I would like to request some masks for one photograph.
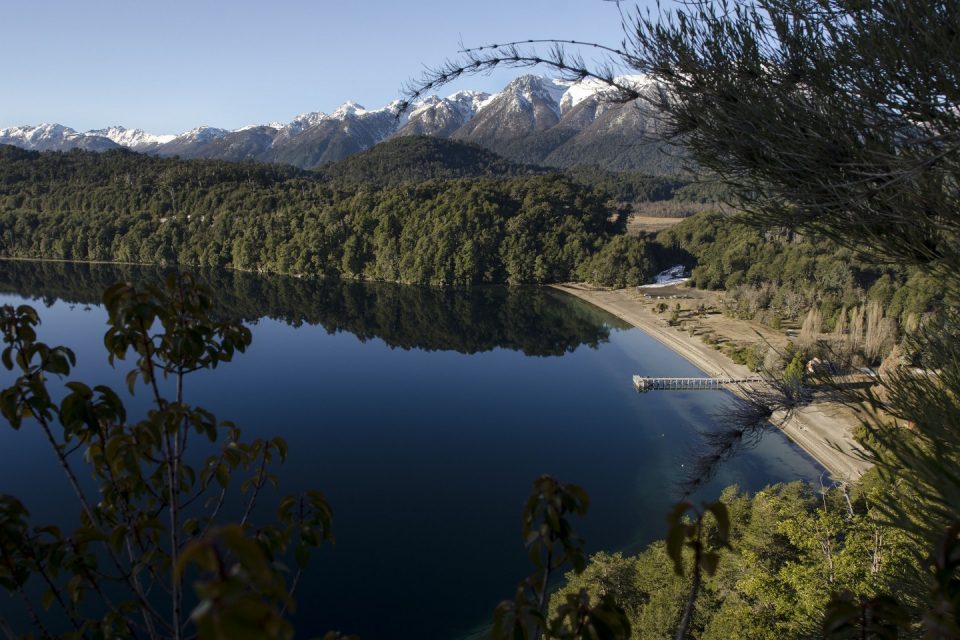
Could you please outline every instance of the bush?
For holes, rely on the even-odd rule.
[[[759,345],[750,345],[746,346],[733,347],[727,353],[735,363],[747,366],[752,371],[761,371],[765,356],[765,350]]]

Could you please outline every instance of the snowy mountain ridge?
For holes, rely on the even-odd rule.
[[[332,112],[304,112],[286,123],[252,124],[232,130],[203,126],[177,134],[159,134],[117,126],[82,132],[57,124],[0,128],[0,143],[41,151],[63,151],[76,148],[95,151],[124,148],[155,155],[245,161],[277,162],[310,168],[345,158],[394,136],[421,135],[455,139],[476,143],[515,161],[561,166],[579,162],[607,162],[603,154],[616,159],[610,166],[623,167],[626,155],[610,146],[622,133],[624,142],[636,139],[635,129],[649,130],[648,123],[630,106],[603,100],[610,88],[594,79],[572,82],[543,76],[521,75],[495,94],[477,91],[460,91],[445,97],[434,95],[424,97],[398,116],[399,100],[372,110],[352,101],[344,102]],[[642,88],[648,83],[643,76],[623,76],[616,80]]]
[[[322,112],[309,112],[298,115],[290,123],[273,122],[264,125],[250,124],[232,131],[204,125],[178,134],[154,134],[138,128],[131,129],[121,126],[113,126],[81,132],[57,123],[42,123],[38,125],[13,126],[0,130],[0,143],[21,145],[13,141],[20,141],[24,144],[33,145],[57,141],[73,141],[80,137],[103,137],[119,146],[135,149],[163,145],[176,139],[207,140],[260,127],[278,129],[301,130],[327,120],[339,120],[378,113],[394,113],[400,101],[393,101],[378,109],[369,110],[354,101],[346,101],[330,114]],[[516,98],[527,104],[545,99],[551,106],[555,105],[558,116],[585,99],[603,92],[607,87],[593,79],[575,83],[539,76],[526,75],[519,78],[512,83]],[[400,120],[400,128],[408,121],[439,105],[451,105],[465,120],[471,118],[484,107],[503,94],[464,90],[443,98],[436,95],[427,96],[413,105],[408,114]]]
[[[581,81],[567,84],[567,88],[560,100],[561,110],[565,113],[583,101],[592,98],[614,93],[615,89],[599,80],[592,78],[588,78]],[[640,75],[623,75],[614,77],[615,82],[638,89],[642,89],[650,84],[648,77]]]
[[[169,134],[165,135],[159,135],[146,132],[141,129],[128,129],[121,126],[114,126],[103,129],[93,130],[80,134],[86,136],[98,136],[106,138],[121,146],[127,147],[136,150],[143,148],[161,145],[173,140],[178,136]]]

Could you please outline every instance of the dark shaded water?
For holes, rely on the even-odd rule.
[[[512,595],[516,582],[529,570],[519,534],[519,512],[533,480],[543,472],[582,486],[591,494],[591,510],[578,528],[592,550],[636,550],[664,534],[663,515],[678,496],[676,485],[713,413],[730,398],[725,392],[634,393],[630,375],[698,375],[698,370],[647,335],[582,302],[551,290],[491,288],[460,292],[397,286],[314,282],[228,273],[204,274],[217,293],[221,312],[250,322],[254,339],[250,351],[212,374],[201,373],[188,382],[188,399],[238,423],[249,437],[281,435],[290,443],[291,457],[281,473],[284,494],[311,487],[323,490],[334,507],[337,544],[316,556],[299,592],[298,637],[310,637],[333,627],[367,638],[459,638],[486,624],[497,601]],[[156,278],[152,270],[0,262],[0,305],[32,299],[42,315],[41,340],[74,347],[80,363],[72,378],[119,386],[125,368],[111,370],[100,347],[106,313],[96,304],[101,290],[114,280]],[[75,511],[53,458],[35,432],[0,429],[0,491],[23,498],[40,523]],[[821,470],[778,433],[728,463],[696,498],[714,498],[729,483],[753,490],[773,482],[815,478]],[[143,397],[130,400],[132,411],[143,410]],[[2,372],[0,383],[9,384],[10,373]],[[0,614],[10,605],[0,598]]]

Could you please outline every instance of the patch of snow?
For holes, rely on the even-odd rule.
[[[676,265],[665,270],[656,275],[653,283],[641,286],[641,288],[660,288],[678,284],[688,281],[689,279],[686,268],[682,265]]]
[[[561,110],[566,112],[585,100],[598,96],[602,97],[603,93],[614,93],[614,89],[605,83],[595,78],[588,78],[581,81],[566,84],[567,88],[560,100]],[[621,75],[614,78],[618,83],[638,89],[650,83],[649,77],[642,75]]]
[[[361,105],[353,101],[346,101],[329,116],[336,119],[343,119],[349,116],[361,116],[367,113],[367,110]]]
[[[458,119],[460,124],[466,123],[492,98],[487,92],[471,91],[460,91],[444,98],[434,95],[426,96],[414,104],[408,115],[402,118],[402,122],[430,117],[434,117],[431,112],[447,114]],[[396,107],[396,103],[391,103],[391,107]]]
[[[423,98],[414,104],[409,111],[408,118],[411,119],[416,119],[429,111],[438,107],[443,104],[440,98],[434,94]]]
[[[230,133],[228,130],[205,126],[200,126],[176,136],[175,140],[207,141],[222,137]]]
[[[236,133],[258,128],[269,128],[279,130],[285,127],[286,125],[282,123],[272,122],[268,124],[252,124],[246,125],[236,129],[232,130],[233,133]]]
[[[549,98],[551,103],[556,104],[558,109],[563,96],[568,89],[567,84],[561,80],[544,76],[538,76],[543,90]]]
[[[0,138],[8,138],[34,144],[59,138],[64,139],[79,137],[79,133],[72,129],[56,123],[42,123],[35,126],[29,125],[17,127],[12,127],[0,130]]]
[[[409,115],[407,112],[401,113],[399,119],[395,118],[402,102],[401,100],[393,100],[382,108],[368,113],[379,115],[382,114],[390,117],[393,122],[392,126],[395,130],[402,126],[409,120]]]
[[[501,93],[496,93],[492,94],[487,94],[487,97],[485,99],[481,99],[476,102],[476,112],[478,112],[493,102],[499,97],[500,97]]]
[[[279,127],[283,133],[289,136],[295,135],[310,127],[314,126],[330,118],[329,115],[323,112],[309,112],[297,115],[291,122]]]
[[[36,150],[62,150],[85,146],[85,141],[90,140],[90,148],[100,147],[101,151],[116,143],[100,136],[82,134],[71,128],[55,123],[43,123],[35,126],[31,125],[7,128],[0,130],[0,144],[11,144],[25,149]]]
[[[148,133],[140,129],[130,129],[120,126],[113,126],[104,129],[92,130],[85,132],[83,136],[98,136],[106,138],[121,146],[132,148],[163,144],[174,140],[177,136],[169,134],[161,135]]]
[[[475,114],[491,97],[489,93],[476,91],[460,91],[447,97],[446,100],[455,104]]]

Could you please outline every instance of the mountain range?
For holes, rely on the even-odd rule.
[[[284,124],[253,125],[234,130],[202,126],[177,135],[158,135],[118,126],[81,132],[56,123],[0,129],[0,143],[33,150],[64,151],[76,148],[98,152],[119,148],[163,156],[280,163],[310,169],[341,160],[391,138],[405,136],[431,136],[478,144],[515,162],[565,168],[587,164],[614,170],[638,170],[660,175],[674,173],[680,168],[677,159],[649,140],[657,134],[654,120],[635,103],[618,104],[604,100],[604,85],[589,81],[573,83],[535,75],[522,75],[494,94],[464,90],[447,97],[429,96],[413,105],[407,113],[397,116],[397,102],[371,110],[349,101],[330,114],[319,112],[305,113]],[[642,87],[646,81],[636,76],[625,79]]]

